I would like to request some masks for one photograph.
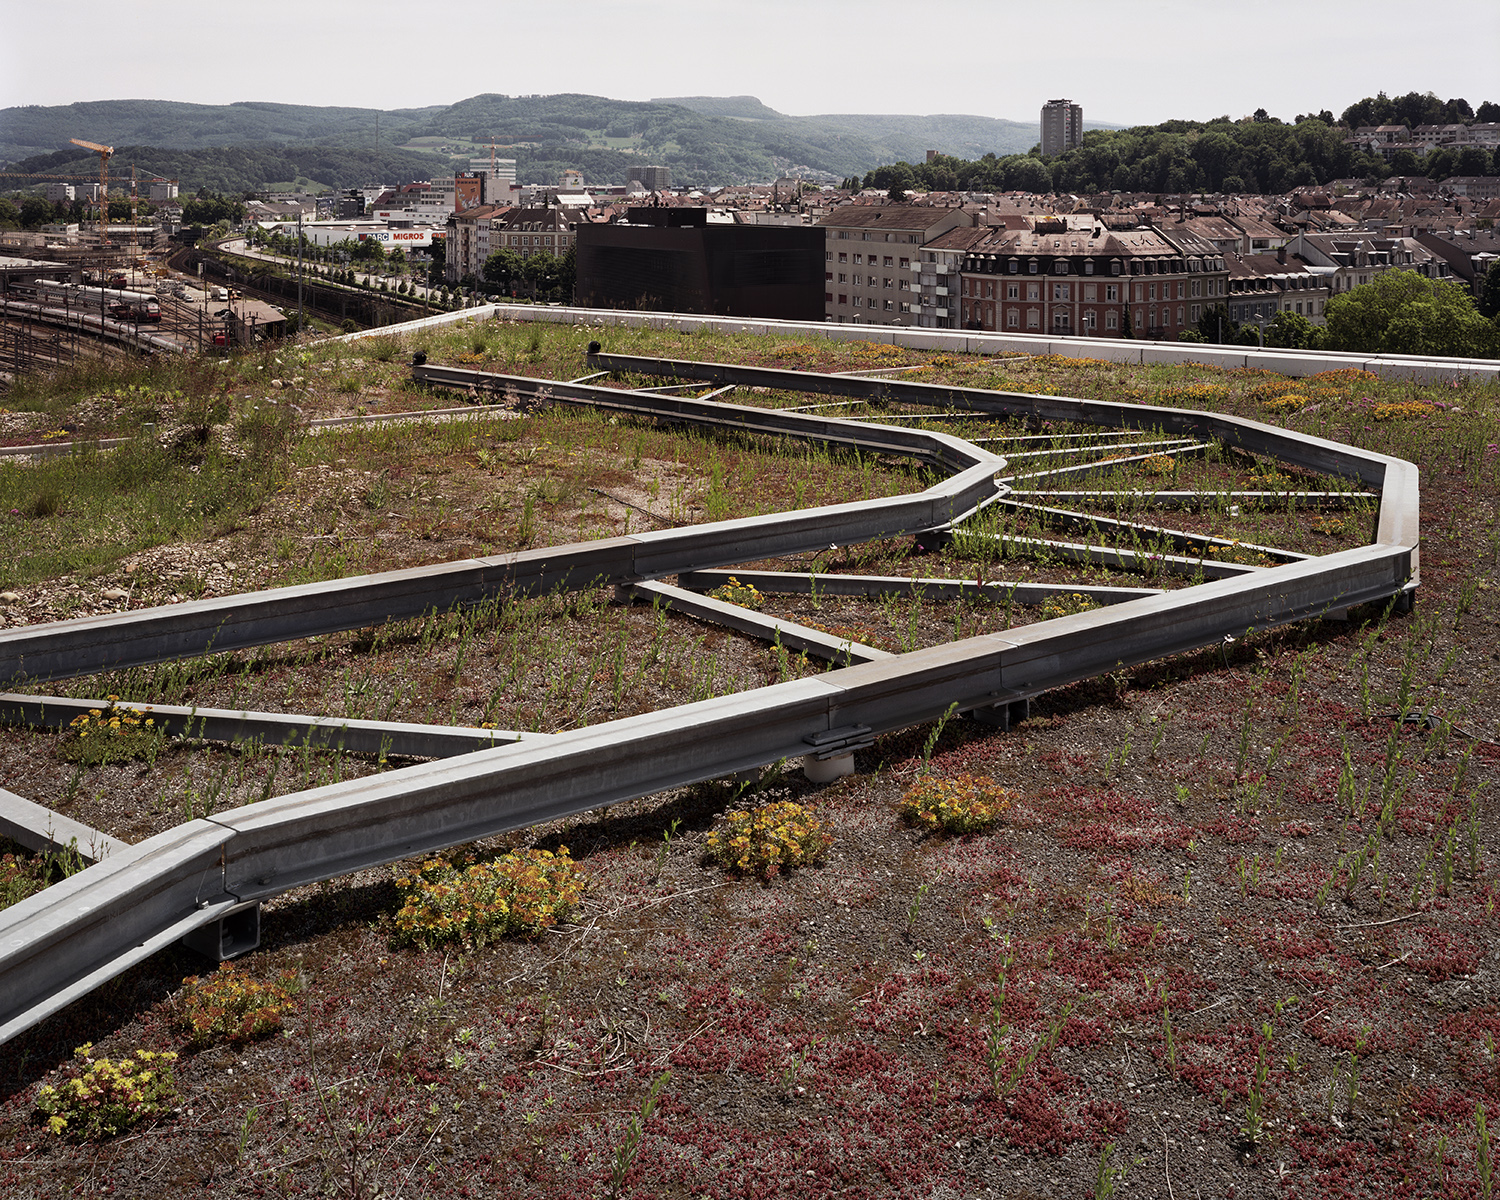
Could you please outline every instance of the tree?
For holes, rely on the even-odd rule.
[[[1475,111],[1475,122],[1486,123],[1500,122],[1500,103],[1486,101],[1481,103]]]
[[[19,227],[22,219],[20,210],[8,199],[0,199],[0,229],[15,229]]]
[[[516,281],[521,277],[523,261],[516,252],[507,248],[503,248],[492,253],[487,259],[482,269],[482,274],[485,281],[494,285],[503,292],[510,293]]]
[[[1214,343],[1233,344],[1238,333],[1239,326],[1231,319],[1226,304],[1216,304],[1206,308],[1198,324],[1198,330],[1206,342]]]
[[[22,226],[27,229],[35,229],[54,220],[56,215],[53,204],[40,196],[31,195],[22,200],[20,211],[20,218]]]
[[[1494,357],[1500,354],[1500,328],[1480,314],[1466,290],[1458,284],[1428,279],[1412,271],[1392,270],[1379,275],[1369,284],[1359,286],[1328,301],[1322,348],[1363,353],[1390,353],[1471,357]]]
[[[1481,315],[1492,320],[1500,319],[1500,258],[1490,263],[1481,285],[1477,308]]]
[[[1460,150],[1453,174],[1464,176],[1482,176],[1490,173],[1491,165],[1491,156],[1483,148],[1475,146],[1466,146]]]
[[[1265,328],[1264,335],[1264,342],[1267,347],[1291,349],[1306,349],[1312,345],[1316,330],[1310,321],[1303,315],[1283,310],[1279,312]]]

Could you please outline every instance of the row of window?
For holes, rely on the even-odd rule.
[[[858,274],[850,276],[841,271],[837,276],[837,283],[874,288],[892,289],[894,286],[900,290],[914,290],[910,281],[903,279],[897,280],[890,277],[862,276]],[[834,272],[825,272],[825,282],[834,282]]]
[[[1135,310],[1134,319],[1137,330],[1172,325],[1173,311],[1165,306],[1159,310],[1153,306],[1148,308]],[[994,328],[993,310],[963,303],[962,318],[965,325],[973,323],[983,324],[988,317],[989,327]],[[1175,311],[1176,326],[1184,326],[1188,319],[1196,323],[1202,315],[1202,305],[1178,306]],[[1072,311],[1064,309],[1053,313],[1053,328],[1060,331],[1072,328]],[[1013,307],[1004,310],[1004,324],[1007,329],[1020,329],[1022,309]],[[1037,308],[1025,309],[1025,327],[1029,330],[1041,329],[1042,310]],[[1086,332],[1098,328],[1097,314],[1092,310],[1085,310],[1081,315],[1081,326]],[[1119,329],[1119,313],[1115,310],[1107,310],[1104,315],[1104,329],[1115,330]]]
[[[889,312],[909,313],[912,311],[910,302],[895,302],[891,299],[880,300],[874,297],[865,298],[855,294],[851,299],[849,295],[840,293],[837,298],[837,306],[858,308],[879,309]],[[825,291],[825,303],[834,304],[834,293]]]
[[[1061,275],[1073,273],[1091,275],[1096,273],[1096,259],[1084,259],[1080,270],[1073,270],[1067,258],[1052,259],[1050,272],[1042,270],[1042,260],[1034,257],[1026,260],[1026,270],[1021,272],[1022,260],[1016,257],[1005,260],[1003,272],[997,259],[975,257],[967,262],[964,269],[971,272],[1016,274],[1023,273],[1032,274],[1047,273]],[[1127,268],[1121,259],[1111,259],[1108,272],[1112,275],[1169,274],[1193,273],[1225,269],[1222,260],[1131,260]]]
[[[888,255],[884,256],[869,254],[868,259],[868,265],[873,266],[882,265],[888,268],[893,267],[893,256]],[[899,269],[910,269],[910,259],[906,257],[899,257]],[[849,262],[848,252],[840,251],[837,256],[837,261],[842,264]],[[852,257],[853,265],[862,265],[862,254],[854,253]],[[834,251],[826,251],[825,256],[828,261],[832,261],[834,257]]]
[[[870,241],[898,242],[908,244],[918,244],[920,240],[916,234],[900,234],[889,232],[879,233],[864,231],[859,234],[859,240]],[[850,239],[855,235],[850,231],[840,230],[831,232],[832,236],[838,239]]]

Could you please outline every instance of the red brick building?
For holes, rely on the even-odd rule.
[[[1111,230],[1084,216],[1038,221],[1032,229],[997,229],[967,249],[960,281],[960,322],[963,328],[1051,336],[1127,336],[1175,340],[1182,330],[1195,327],[1206,308],[1225,301],[1228,273],[1225,261],[1214,244],[1186,232],[1167,235],[1152,227]]]

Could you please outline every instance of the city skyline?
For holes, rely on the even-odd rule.
[[[121,22],[117,6],[82,0],[69,8],[70,24],[109,31],[109,37],[56,41],[67,54],[18,53],[56,38],[55,16],[40,6],[8,5],[5,39],[13,66],[0,81],[0,107],[155,98],[210,104],[255,101],[392,109],[445,105],[481,93],[585,93],[635,102],[666,96],[749,94],[785,115],[963,113],[1027,122],[1051,96],[1067,95],[1083,105],[1091,121],[1124,125],[1248,115],[1260,107],[1287,121],[1300,112],[1340,109],[1369,94],[1431,91],[1441,98],[1500,99],[1492,65],[1500,48],[1500,8],[1484,0],[1455,0],[1441,22],[1410,22],[1408,8],[1383,0],[1306,5],[1270,0],[1256,8],[1253,28],[1238,6],[1153,0],[1122,11],[1099,0],[1079,0],[1058,23],[1057,53],[1007,54],[1019,29],[1045,49],[1049,41],[1046,18],[1012,0],[934,0],[915,29],[909,8],[884,0],[834,0],[814,7],[767,0],[747,19],[744,7],[717,0],[688,6],[679,0],[578,0],[562,28],[548,9],[532,7],[507,14],[469,0],[447,0],[419,11],[384,0],[331,4],[298,16],[252,17],[173,0],[153,4],[149,21]],[[963,46],[996,46],[985,70],[949,72],[941,88],[928,85],[923,56],[942,54],[944,33],[961,33]],[[474,65],[443,51],[457,32],[466,46],[487,36],[528,49],[512,63],[503,52]],[[1226,54],[1258,60],[1255,71],[1225,72],[1217,66]]]

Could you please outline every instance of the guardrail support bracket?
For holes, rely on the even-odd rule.
[[[1029,718],[1030,697],[972,709],[967,714],[969,718],[981,724],[988,725],[1007,732],[1023,721]]]
[[[186,935],[182,940],[187,947],[219,962],[238,957],[258,948],[260,941],[261,902],[255,901],[242,908],[233,910],[218,920]]]

